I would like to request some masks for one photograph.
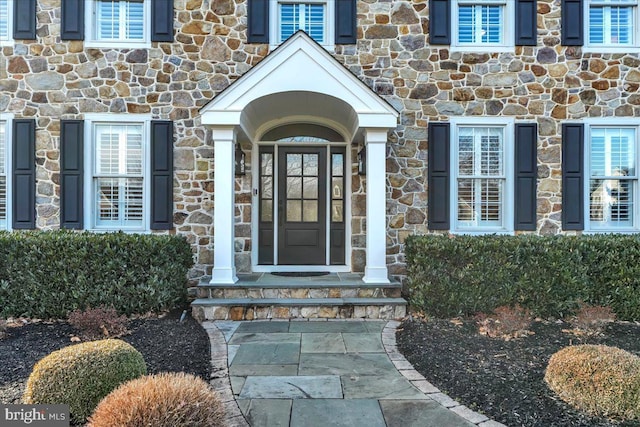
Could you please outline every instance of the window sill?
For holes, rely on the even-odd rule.
[[[639,233],[640,231],[639,229],[631,229],[625,228],[627,229],[595,229],[585,230],[584,229],[583,234],[632,234]]]
[[[622,47],[614,46],[586,46],[586,45],[582,47],[582,53],[623,53],[636,52],[640,51],[640,46],[635,45],[631,46],[620,46]]]
[[[14,47],[15,45],[15,41],[13,40],[0,40],[0,47]]]
[[[451,230],[450,233],[456,235],[493,235],[491,234],[500,235],[513,235],[516,233],[512,230],[498,229],[476,229],[474,230]]]
[[[319,45],[330,53],[332,54],[335,53],[335,45],[333,44],[322,44],[318,43]],[[276,49],[284,43],[283,41],[282,43],[276,44],[270,44],[269,47],[269,51],[271,52]]]
[[[147,229],[143,229],[137,228],[133,229],[121,228],[89,228],[85,231],[96,233],[112,233],[121,232],[127,234],[150,234],[151,230]]]
[[[133,42],[111,41],[97,41],[84,41],[84,48],[123,49],[144,49],[151,48],[151,42]]]
[[[450,52],[486,53],[503,52],[515,52],[515,45],[502,46],[468,45],[450,45]]]

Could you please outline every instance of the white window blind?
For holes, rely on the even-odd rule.
[[[7,175],[6,158],[7,150],[6,148],[8,143],[7,141],[6,122],[0,122],[0,229],[7,229]]]
[[[637,0],[591,0],[589,6],[589,22],[588,24],[589,44],[594,45],[634,45],[634,34],[636,30],[636,10]]]
[[[599,229],[630,228],[634,226],[634,196],[637,186],[635,129],[629,128],[591,128],[589,162],[590,166],[589,197],[589,212],[591,229]]]
[[[502,227],[504,223],[504,195],[506,178],[504,164],[504,132],[502,128],[479,127],[459,127],[457,146],[458,151],[457,186],[457,222],[459,228],[471,228],[487,226],[492,227]]]
[[[303,30],[312,38],[319,43],[325,43],[325,33],[326,23],[325,19],[326,13],[326,8],[324,3],[279,3],[279,20],[280,42],[285,40],[298,30]]]
[[[9,4],[8,0],[0,0],[0,41],[9,41]]]
[[[126,227],[142,227],[143,223],[143,126],[139,124],[96,124],[94,189],[95,193],[95,223],[97,227],[115,228]]]
[[[504,9],[502,5],[460,5],[458,11],[458,40],[460,44],[501,44],[503,41],[503,17]]]
[[[144,21],[144,2],[140,0],[97,0],[96,9],[96,40],[143,41],[145,28]]]

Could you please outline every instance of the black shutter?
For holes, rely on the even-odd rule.
[[[173,29],[174,17],[173,0],[154,0],[151,2],[151,42],[169,42],[173,41]]]
[[[335,44],[355,44],[357,37],[357,12],[356,1],[350,0],[336,0],[336,15],[335,24],[336,28],[335,39]]]
[[[428,127],[428,228],[432,230],[448,230],[450,227],[450,184],[449,172],[450,166],[450,123],[431,123]]]
[[[537,196],[536,191],[537,169],[537,123],[519,123],[515,125],[515,217],[514,228],[517,230],[528,230],[532,231],[536,230],[536,219]]]
[[[61,40],[84,40],[84,0],[62,0],[61,9]]]
[[[583,10],[584,0],[562,0],[561,9],[561,33],[562,45],[569,46],[581,46],[584,42],[583,40],[584,28]]]
[[[169,230],[173,228],[173,122],[169,121],[151,121],[151,229],[160,230]]]
[[[584,224],[584,124],[562,124],[562,226],[564,230],[584,230]]]
[[[269,0],[248,0],[247,35],[247,39],[248,43],[269,43]]]
[[[516,33],[515,44],[518,45],[535,46],[537,43],[537,0],[516,0],[515,21],[515,29]]]
[[[13,31],[13,38],[17,40],[32,40],[36,39],[36,0],[14,0]]]
[[[83,229],[83,185],[84,141],[84,122],[81,120],[61,120],[60,148],[61,158],[61,199],[60,203],[61,213],[61,228],[76,229]]]
[[[435,45],[449,45],[451,41],[451,7],[450,0],[430,0],[429,5],[429,43]]]
[[[13,229],[31,229],[35,228],[35,119],[18,119],[13,121],[12,146],[13,188],[11,189],[13,206],[12,210],[13,214]]]

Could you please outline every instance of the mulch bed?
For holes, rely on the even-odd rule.
[[[446,320],[404,321],[397,334],[398,347],[410,363],[429,381],[455,400],[508,426],[564,427],[583,426],[595,427],[614,426],[639,427],[640,422],[617,423],[606,419],[592,417],[573,409],[557,398],[544,381],[544,374],[548,361],[552,354],[564,347],[573,344],[602,344],[619,347],[640,356],[640,324],[615,322],[608,325],[602,337],[580,338],[561,330],[571,328],[565,323],[537,321],[530,327],[534,335],[507,341],[478,334],[475,322],[468,320],[459,325]]]
[[[210,343],[207,334],[197,322],[188,315],[183,323],[178,322],[183,309],[179,309],[164,316],[132,320],[128,326],[130,333],[120,338],[139,350],[146,361],[148,373],[171,372],[186,372],[200,377],[207,381],[210,379]],[[48,354],[63,347],[73,344],[69,339],[78,333],[66,322],[32,323],[19,327],[11,327],[7,329],[7,336],[0,340],[0,403],[19,403],[28,378],[35,363]]]

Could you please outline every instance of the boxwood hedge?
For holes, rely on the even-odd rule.
[[[531,310],[535,315],[545,317],[562,317],[575,311],[581,303],[610,306],[621,320],[640,320],[640,235],[538,236],[531,235],[509,236],[428,235],[409,237],[406,242],[408,296],[412,305],[416,308],[438,317],[468,316],[481,312],[490,313],[498,306],[519,304]]]
[[[119,312],[127,315],[171,308],[186,298],[186,283],[188,269],[194,264],[190,245],[181,237],[161,235],[148,235],[117,233],[97,233],[62,231],[51,231],[45,232],[31,231],[27,232],[0,232],[0,317],[23,316],[42,318],[63,318],[73,310],[102,306],[113,307]]]

